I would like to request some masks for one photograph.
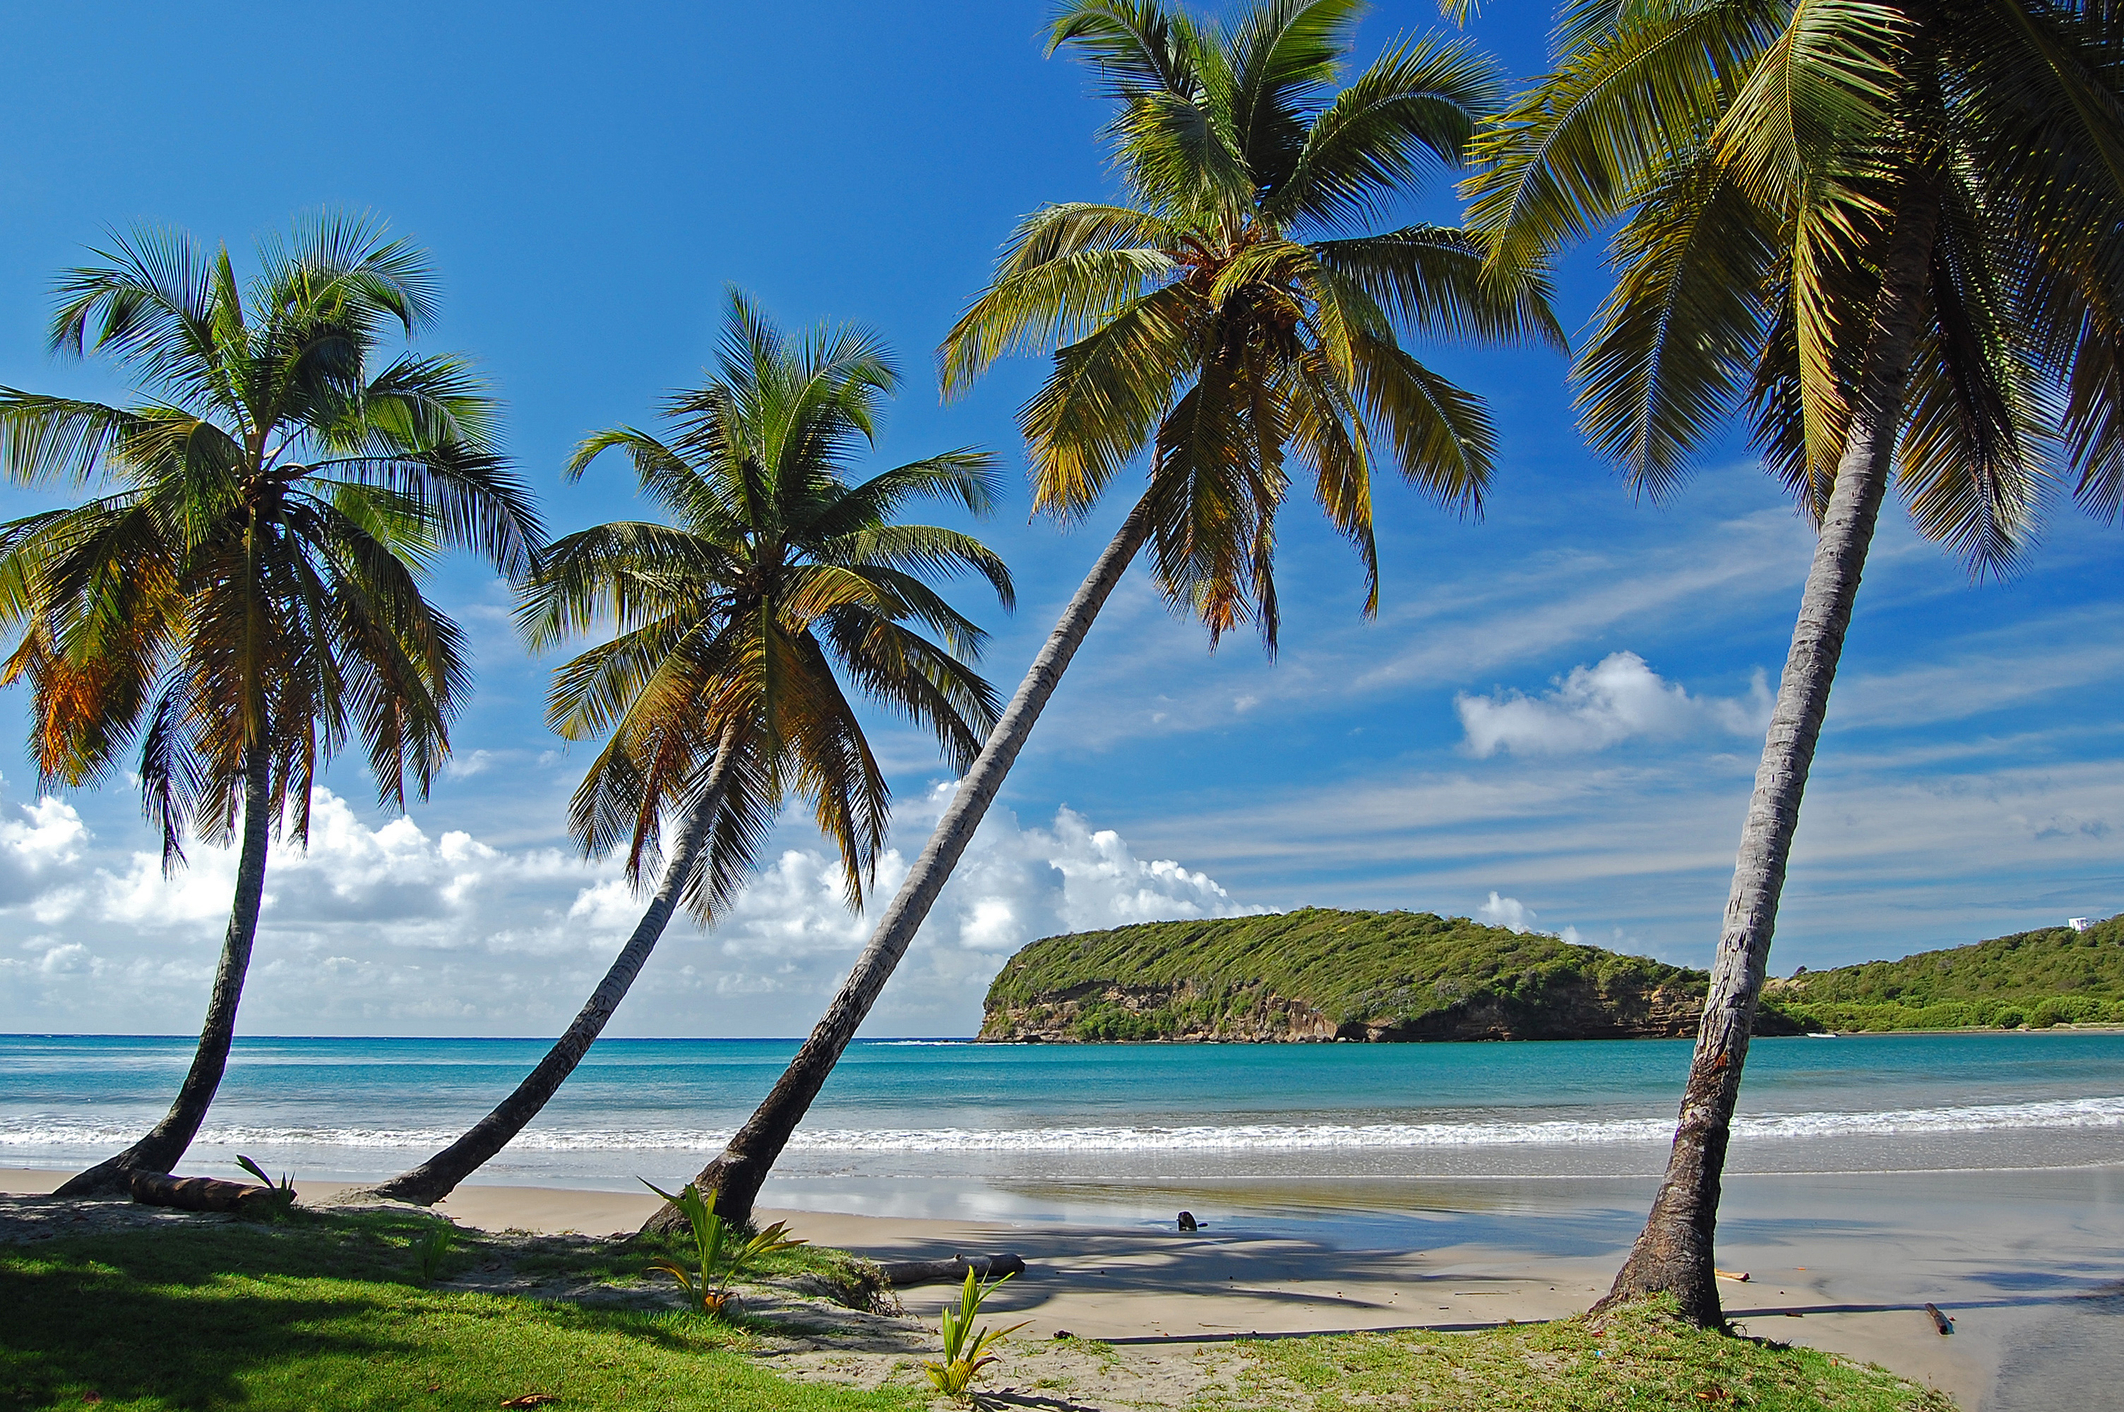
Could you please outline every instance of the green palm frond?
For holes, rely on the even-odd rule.
[[[1308,221],[1326,229],[1342,229],[1369,223],[1394,196],[1417,183],[1420,156],[1452,168],[1462,164],[1475,123],[1502,107],[1503,93],[1500,68],[1466,40],[1434,39],[1400,45],[1383,56],[1339,93],[1331,104],[1306,126],[1286,168],[1263,178],[1274,194],[1264,204],[1264,216],[1275,222]]]
[[[1736,408],[1741,392],[1752,380],[1753,355],[1770,316],[1762,297],[1766,269],[1775,262],[1777,229],[1705,148],[1680,154],[1614,241],[1611,259],[1618,271],[1617,282],[1594,318],[1594,329],[1574,367],[1583,424],[1593,446],[1616,460],[1633,485],[1657,500],[1678,485],[1694,452]]]
[[[1035,508],[1070,519],[1088,512],[1114,474],[1149,443],[1195,361],[1207,310],[1201,292],[1187,284],[1171,284],[1144,297],[1085,338],[1055,351],[1055,373],[1021,411],[1020,426],[1030,446],[1035,466]]]
[[[1667,167],[1671,155],[1704,142],[1731,96],[1729,76],[1748,73],[1757,57],[1781,33],[1786,5],[1778,0],[1707,0],[1699,4],[1646,4],[1644,17],[1567,51],[1554,71],[1478,129],[1470,145],[1471,160],[1481,168],[1461,189],[1471,199],[1465,219],[1504,270],[1538,266],[1556,249],[1589,239],[1637,203],[1646,184]]]

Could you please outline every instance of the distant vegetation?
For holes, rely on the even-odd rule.
[[[2062,926],[2005,936],[1961,947],[1793,976],[1768,983],[1765,994],[1794,1016],[1831,1030],[1856,1031],[1962,1028],[2047,1028],[2061,1023],[2124,1024],[2124,914],[2080,932]]]
[[[1423,913],[1305,909],[1281,915],[1147,924],[1036,940],[1008,961],[989,991],[983,1037],[1061,1041],[1166,1040],[1273,1040],[1629,1037],[1694,1033],[1706,986],[1705,973],[1558,939]],[[1766,1032],[1791,1032],[1791,1022],[1772,1010]]]

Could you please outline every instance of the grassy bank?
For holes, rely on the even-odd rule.
[[[711,1409],[726,1412],[905,1412],[935,1406],[916,1364],[924,1337],[907,1325],[907,1353],[878,1355],[886,1386],[872,1392],[767,1373],[750,1354],[793,1333],[834,1346],[834,1334],[819,1323],[728,1325],[608,1300],[662,1300],[639,1276],[653,1249],[607,1243],[506,1241],[466,1236],[426,1281],[419,1246],[436,1223],[418,1216],[297,1214],[271,1226],[195,1217],[140,1230],[44,1235],[0,1245],[0,1409],[287,1409],[493,1409],[543,1396],[565,1412],[628,1408]],[[1200,1412],[1324,1412],[1358,1405],[1467,1409],[1736,1407],[1940,1412],[1951,1404],[1903,1380],[1823,1354],[1705,1333],[1638,1309],[1593,1326],[1582,1320],[1477,1333],[1328,1336],[1199,1347],[1195,1355],[1224,1367],[1181,1403]],[[1064,1389],[1071,1404],[1106,1406],[1114,1370],[1138,1351],[1073,1341],[1008,1346],[993,1383]],[[797,1252],[780,1271],[859,1300],[861,1264],[837,1252]],[[463,1287],[483,1278],[575,1294],[543,1299]]]
[[[1204,1404],[1205,1412],[1272,1407],[1288,1412],[1334,1412],[1373,1404],[1413,1409],[1510,1409],[1514,1412],[1589,1412],[1593,1409],[1747,1408],[1770,1412],[1836,1408],[1838,1412],[1952,1412],[1951,1400],[1883,1371],[1823,1353],[1703,1332],[1640,1306],[1597,1321],[1577,1320],[1502,1328],[1479,1335],[1417,1333],[1332,1336],[1254,1343],[1235,1400]]]
[[[304,1409],[430,1408],[490,1412],[511,1400],[545,1394],[560,1408],[760,1409],[773,1412],[898,1412],[920,1403],[910,1392],[865,1393],[790,1383],[766,1373],[745,1356],[747,1332],[674,1312],[587,1305],[446,1287],[500,1262],[499,1246],[466,1240],[444,1258],[439,1289],[425,1286],[418,1245],[437,1222],[418,1217],[297,1215],[269,1226],[202,1217],[156,1230],[37,1240],[0,1248],[0,1408],[244,1408],[252,1412]],[[534,1250],[511,1261],[517,1274],[553,1282],[634,1283],[650,1250]]]

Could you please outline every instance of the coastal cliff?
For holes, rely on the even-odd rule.
[[[1010,958],[989,989],[980,1037],[990,1041],[1359,1042],[1670,1037],[1695,1033],[1706,987],[1706,974],[1535,933],[1521,933],[1427,913],[1304,910],[1269,916],[1149,924],[1035,940]],[[1757,1033],[1793,1033],[1799,1025],[1767,1006]]]

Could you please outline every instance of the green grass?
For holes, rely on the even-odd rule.
[[[295,1215],[269,1225],[198,1219],[156,1230],[56,1238],[0,1247],[0,1408],[208,1410],[491,1409],[534,1393],[555,1396],[557,1412],[645,1408],[761,1412],[919,1412],[932,1406],[926,1389],[895,1385],[874,1393],[781,1380],[746,1357],[754,1333],[681,1313],[594,1307],[420,1286],[418,1244],[434,1222],[412,1215]],[[1338,1412],[1359,1407],[1501,1409],[1745,1407],[1838,1412],[1944,1412],[1951,1404],[1898,1379],[1827,1355],[1706,1333],[1640,1308],[1610,1316],[1598,1334],[1582,1320],[1465,1334],[1360,1335],[1246,1342],[1240,1395],[1205,1399],[1189,1412]],[[532,1254],[462,1231],[443,1275],[477,1273],[506,1258],[517,1273],[633,1281],[645,1251],[549,1245]],[[860,1262],[823,1250],[792,1262],[790,1271],[821,1276]],[[1111,1367],[1125,1356],[1112,1346],[1081,1339],[1074,1345]]]
[[[1951,1412],[1951,1400],[1890,1374],[1817,1351],[1704,1332],[1666,1316],[1661,1306],[1638,1306],[1608,1315],[1597,1330],[1586,1320],[1508,1327],[1475,1335],[1412,1333],[1248,1342],[1239,1398],[1201,1402],[1203,1412],[1271,1407],[1281,1412],[1342,1412],[1346,1409],[1482,1409],[1486,1412],[1572,1412],[1613,1409],[1746,1408],[1772,1412]]]
[[[1918,1029],[2050,1027],[2059,1023],[2124,1024],[2124,915],[2098,923],[2084,933],[2057,927],[2004,936],[1966,946],[1817,972],[1807,971],[1768,984],[1765,993],[1794,1015],[1836,1031],[1888,1031]]]
[[[601,1242],[587,1247],[557,1242],[512,1254],[511,1267],[528,1278],[591,1279],[621,1284],[640,1281],[677,1290],[674,1282],[647,1269],[654,1260],[698,1258],[690,1234],[643,1235],[626,1242]],[[876,1264],[843,1250],[806,1244],[767,1253],[749,1264],[747,1278],[782,1279],[807,1276],[814,1290],[853,1308],[870,1308],[886,1288]]]
[[[901,1412],[926,1404],[913,1392],[864,1393],[791,1383],[764,1372],[739,1352],[753,1337],[745,1331],[682,1314],[627,1311],[421,1287],[417,1243],[433,1224],[418,1217],[326,1217],[300,1214],[271,1226],[189,1221],[160,1231],[62,1238],[0,1249],[0,1408],[211,1409],[492,1409],[529,1393],[557,1394],[560,1408],[764,1409],[779,1412]],[[496,1248],[467,1233],[445,1262],[444,1277],[493,1260]],[[612,1257],[592,1254],[580,1268],[547,1255],[550,1274],[597,1275]]]
[[[1560,1037],[1641,1023],[1653,992],[1702,1003],[1707,973],[1543,936],[1423,913],[1308,909],[1268,916],[1146,924],[1035,940],[1008,961],[988,991],[984,1037],[1009,1038],[1020,1018],[1036,1026],[1065,1022],[1071,1037],[1082,1040],[1145,1040],[1228,1028],[1277,999],[1302,1003],[1343,1026],[1379,1026],[1395,1038],[1449,1038],[1463,1016],[1499,1015],[1528,1037]],[[1134,1006],[1116,1005],[1098,993],[1113,986],[1140,998]],[[1767,1032],[1785,1028],[1772,1006]]]

